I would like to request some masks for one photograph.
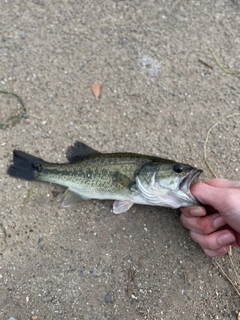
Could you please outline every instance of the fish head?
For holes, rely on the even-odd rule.
[[[144,165],[137,175],[136,180],[136,186],[141,194],[149,204],[169,207],[172,208],[176,208],[196,205],[200,205],[200,203],[191,193],[190,187],[195,183],[196,183],[198,178],[202,171],[189,165],[165,160],[162,162],[152,162]]]

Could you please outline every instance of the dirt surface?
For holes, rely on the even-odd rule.
[[[213,177],[203,161],[203,147],[208,129],[221,117],[233,113],[240,112],[239,76],[227,74],[218,67],[209,49],[213,48],[222,64],[231,70],[240,70],[240,2],[236,0],[198,1],[112,1],[79,1],[73,0],[49,1],[43,0],[21,1],[1,1],[0,18],[0,90],[13,91],[21,96],[27,109],[22,117],[21,105],[15,97],[0,93],[0,122],[13,114],[20,114],[20,122],[0,131],[0,319],[8,319],[12,316],[19,320],[64,319],[135,319],[159,320],[198,319],[236,319],[240,308],[240,298],[230,283],[223,277],[214,260],[206,257],[198,246],[189,239],[188,231],[181,226],[178,211],[164,208],[135,205],[125,214],[113,215],[111,201],[88,201],[67,209],[61,208],[60,201],[64,189],[53,185],[40,184],[27,204],[22,203],[33,184],[8,177],[6,171],[11,162],[13,149],[20,149],[41,157],[50,162],[64,162],[67,147],[79,140],[102,152],[127,151],[157,155],[191,164],[205,170],[202,179]],[[208,159],[220,178],[240,179],[239,155],[240,147],[239,133],[240,117],[236,116],[225,121],[214,128],[209,138]],[[237,282],[231,262],[227,256],[218,260],[227,274]],[[101,84],[101,96],[96,101],[90,87],[96,82]],[[233,261],[239,274],[240,254],[234,250]],[[210,65],[203,64],[199,59]]]

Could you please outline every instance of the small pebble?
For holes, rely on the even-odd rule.
[[[25,119],[28,119],[29,118],[29,114],[25,113],[21,116]]]
[[[113,295],[112,292],[108,292],[105,297],[105,302],[108,303],[114,303]]]
[[[38,243],[42,242],[43,241],[43,237],[39,237],[38,239]]]
[[[7,320],[17,320],[15,317],[11,317]]]

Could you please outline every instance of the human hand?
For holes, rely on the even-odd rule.
[[[206,255],[213,257],[223,255],[228,252],[230,246],[240,247],[240,181],[231,181],[224,179],[213,179],[204,182],[195,184],[191,189],[192,194],[202,203],[206,206],[205,207],[199,206],[187,207],[181,208],[181,215],[180,220],[183,225],[190,230],[190,237],[201,246]]]

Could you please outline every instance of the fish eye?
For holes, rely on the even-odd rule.
[[[183,166],[180,164],[176,164],[173,166],[173,170],[177,173],[181,173],[183,170]]]

